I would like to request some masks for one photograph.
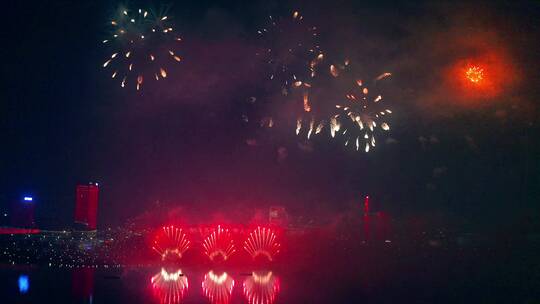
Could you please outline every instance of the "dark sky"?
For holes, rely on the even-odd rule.
[[[184,61],[171,69],[167,80],[138,92],[122,89],[100,67],[109,54],[100,42],[108,36],[107,25],[118,4],[113,1],[20,1],[4,6],[2,22],[2,97],[0,103],[1,156],[0,169],[0,207],[6,209],[25,192],[37,196],[38,216],[44,225],[68,224],[72,217],[75,184],[96,181],[101,183],[100,223],[115,226],[152,208],[156,199],[173,208],[179,207],[198,212],[233,212],[283,204],[296,214],[343,212],[359,195],[370,194],[379,208],[397,215],[419,212],[438,213],[480,222],[538,212],[540,156],[538,119],[540,11],[539,1],[432,2],[358,1],[189,1],[172,3],[169,14],[184,40],[181,50]],[[241,122],[249,97],[272,104],[279,97],[265,81],[265,66],[253,55],[261,45],[256,33],[268,14],[283,15],[300,10],[308,21],[319,28],[322,47],[331,59],[349,57],[367,78],[388,71],[394,73],[385,93],[394,110],[390,135],[380,137],[380,146],[368,154],[349,150],[323,137],[304,144],[285,123],[270,130]],[[463,91],[451,71],[466,60],[480,60],[492,68],[494,89],[480,93]],[[160,6],[159,2],[131,2],[130,7]],[[245,144],[251,138],[258,144]]]

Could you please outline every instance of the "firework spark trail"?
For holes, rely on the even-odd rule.
[[[170,258],[182,258],[183,254],[188,250],[190,246],[190,242],[187,238],[186,234],[181,229],[171,225],[162,227],[158,235],[154,240],[152,249],[158,253],[161,257],[163,261]]]
[[[376,80],[377,81],[384,79],[384,78],[392,76],[392,73],[386,72],[382,74],[377,77]]]
[[[207,256],[214,262],[217,257],[221,257],[225,262],[236,250],[232,237],[228,229],[224,229],[219,225],[203,242],[203,247]]]
[[[312,135],[321,133],[324,127],[328,125],[327,115],[333,108],[330,109],[326,106],[334,99],[330,94],[335,91],[334,85],[328,85],[331,83],[335,83],[341,74],[341,69],[345,69],[349,64],[348,60],[344,64],[336,65],[332,64],[328,65],[324,65],[325,57],[322,53],[313,61],[313,73],[311,78],[305,81],[300,85],[294,87],[293,96],[301,95],[302,101],[302,107],[296,118],[296,134],[304,136],[308,139],[311,139]],[[338,127],[334,123],[331,127]],[[330,130],[333,133],[335,129]],[[325,96],[321,98],[321,94]]]
[[[202,288],[205,295],[210,301],[213,304],[226,304],[230,302],[231,298],[232,291],[234,287],[235,283],[234,279],[225,272],[224,272],[219,275],[210,270],[204,277],[202,284]]]
[[[187,277],[183,274],[181,268],[175,272],[167,272],[163,267],[160,272],[153,276],[151,279],[152,288],[155,296],[159,299],[161,304],[173,304],[180,303],[184,296],[188,288],[188,281]]]
[[[258,271],[260,272],[252,272],[252,275],[246,278],[243,283],[243,289],[244,295],[248,301],[249,304],[270,304],[274,303],[277,295],[279,291],[280,287],[279,279],[270,271],[264,272]]]
[[[121,78],[120,87],[126,87],[132,81],[137,91],[141,89],[148,72],[157,80],[167,77],[166,65],[172,62],[179,62],[183,59],[174,50],[176,43],[182,40],[175,32],[169,21],[170,17],[155,15],[146,10],[140,9],[133,11],[126,9],[120,9],[117,17],[110,22],[112,29],[112,36],[102,41],[106,45],[110,46],[113,50],[111,56],[102,64],[103,68],[111,68],[111,79]]]
[[[250,233],[247,239],[244,243],[244,249],[251,255],[253,259],[261,255],[266,257],[270,262],[279,252],[280,244],[277,242],[276,235],[270,228],[264,228],[258,227]]]

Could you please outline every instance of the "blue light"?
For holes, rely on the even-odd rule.
[[[33,197],[29,196],[26,196],[22,199],[26,202],[32,202],[33,201]]]
[[[22,294],[24,294],[28,292],[29,286],[29,279],[27,275],[20,275],[18,279],[18,284],[19,292]]]

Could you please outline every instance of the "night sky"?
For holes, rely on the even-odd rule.
[[[25,193],[36,196],[38,226],[61,227],[71,224],[76,183],[99,182],[101,187],[99,217],[100,225],[119,225],[156,207],[156,200],[172,209],[180,208],[194,214],[248,214],[272,205],[285,205],[293,215],[330,215],[348,211],[368,193],[375,207],[398,217],[442,217],[455,224],[495,230],[494,220],[510,226],[532,217],[538,220],[540,181],[539,109],[540,1],[431,2],[391,1],[188,1],[171,3],[168,13],[183,39],[180,51],[184,60],[170,68],[169,77],[158,84],[150,84],[140,92],[120,87],[101,66],[110,54],[101,43],[109,34],[107,25],[120,3],[112,1],[19,1],[4,5],[2,21],[2,97],[0,103],[1,156],[0,169],[0,208],[6,210]],[[269,129],[241,120],[246,111],[260,115],[259,101],[268,104],[274,112],[283,112],[279,93],[268,83],[266,66],[254,55],[261,46],[256,32],[270,15],[287,15],[296,10],[320,30],[321,46],[331,59],[349,58],[357,64],[359,74],[368,79],[388,71],[394,73],[385,86],[385,96],[394,111],[391,132],[379,136],[379,145],[367,154],[344,148],[342,144],[322,136],[306,142],[294,134],[293,122],[286,122]],[[489,68],[492,87],[482,92],[464,88],[456,69],[466,61],[480,62]],[[156,1],[130,1],[129,7],[160,7]],[[250,108],[249,101],[254,96],[257,104]]]

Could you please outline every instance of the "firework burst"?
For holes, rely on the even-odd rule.
[[[190,246],[190,242],[187,238],[185,233],[181,229],[171,225],[171,226],[163,226],[154,240],[152,249],[160,255],[162,260],[170,260],[181,259],[184,253],[188,250]]]
[[[159,80],[168,76],[167,66],[172,63],[179,63],[182,59],[175,49],[181,40],[170,23],[170,18],[164,14],[156,14],[145,9],[132,10],[121,8],[114,19],[109,22],[112,27],[112,35],[101,42],[112,49],[110,54],[101,66],[108,70],[111,78],[120,80],[121,87],[133,86],[139,91],[147,79]]]
[[[339,82],[334,79],[340,75],[340,70],[345,70],[348,66],[350,62],[346,61],[339,65],[328,65],[321,64],[325,57],[321,56],[316,60],[318,60],[316,77],[312,78],[309,82],[305,82],[300,85],[295,87],[293,98],[295,107],[293,112],[296,114],[295,134],[299,136],[304,136],[309,140],[314,135],[321,133],[326,125],[332,123],[326,118],[335,110],[330,106],[335,99],[335,95],[341,88],[336,87]]]
[[[262,47],[256,54],[266,66],[268,89],[273,97],[278,90],[277,103],[282,103],[287,106],[291,99],[287,97],[297,88],[307,86],[312,78],[316,75],[316,68],[324,56],[319,44],[319,35],[316,27],[306,24],[304,17],[296,10],[285,16],[269,16],[265,25],[257,31],[260,38]],[[252,121],[260,125],[260,127],[271,128],[281,121],[281,113],[274,112],[276,107],[276,98],[269,98],[269,100],[263,100],[250,99],[249,108],[252,110],[242,116],[246,123]]]
[[[330,131],[332,137],[339,135],[345,139],[345,146],[352,144],[356,150],[362,149],[367,153],[372,148],[376,146],[376,136],[377,130],[390,131],[390,126],[387,121],[388,116],[393,112],[385,106],[383,96],[374,90],[367,87],[362,80],[357,79],[348,94],[345,95],[341,103],[336,104],[336,108],[341,112],[331,118]],[[385,73],[376,78],[380,80],[390,76],[390,73]]]
[[[478,66],[472,66],[467,69],[465,73],[465,77],[471,82],[475,84],[477,84],[483,81],[484,77],[484,69]]]
[[[270,262],[278,254],[280,249],[280,245],[277,241],[276,233],[270,228],[264,228],[258,227],[250,233],[247,239],[244,243],[244,249],[251,255],[253,259],[257,258],[259,256],[265,256]]]
[[[203,246],[205,254],[209,257],[211,261],[216,261],[220,259],[226,261],[236,250],[230,231],[228,229],[224,229],[219,225],[210,235],[205,238],[203,242]]]
[[[270,304],[274,303],[277,295],[279,291],[280,287],[279,279],[270,271],[260,271],[256,272],[252,272],[252,275],[246,278],[243,283],[243,289],[244,295],[248,301],[249,304]]]
[[[316,27],[306,25],[303,17],[298,11],[294,11],[288,16],[279,18],[273,16],[269,16],[267,25],[258,31],[265,48],[256,54],[261,56],[267,65],[269,70],[268,79],[279,84],[282,95],[288,95],[289,91],[292,86],[300,86],[308,79],[314,76],[315,72],[314,68],[317,62],[317,57],[323,56],[318,43],[318,35]]]
[[[183,274],[181,268],[175,272],[167,272],[163,267],[160,272],[153,276],[151,279],[152,288],[155,296],[159,299],[161,304],[171,304],[180,303],[184,296],[188,288],[188,282],[187,277]]]
[[[391,76],[391,73],[383,73],[370,82],[374,85],[370,88],[363,80],[356,78],[351,74],[349,61],[345,60],[343,64],[333,64],[323,67],[327,70],[319,76],[326,74],[325,83],[325,89],[321,90],[318,85],[311,85],[305,86],[302,97],[303,111],[297,119],[295,134],[309,138],[326,130],[332,138],[341,138],[346,146],[352,146],[357,150],[368,152],[376,145],[376,135],[380,130],[389,132],[390,126],[386,119],[393,112],[386,105],[377,83]],[[314,115],[312,108],[318,108],[318,116]],[[329,86],[326,82],[332,82],[335,84]],[[313,99],[317,99],[317,103],[313,104]],[[316,97],[310,99],[310,95]],[[319,118],[325,116],[330,118]],[[305,108],[307,103],[309,107]]]
[[[235,282],[232,277],[225,272],[218,275],[212,271],[209,271],[204,277],[202,284],[202,288],[205,295],[210,301],[213,304],[226,304],[230,302],[232,291],[234,287]]]

